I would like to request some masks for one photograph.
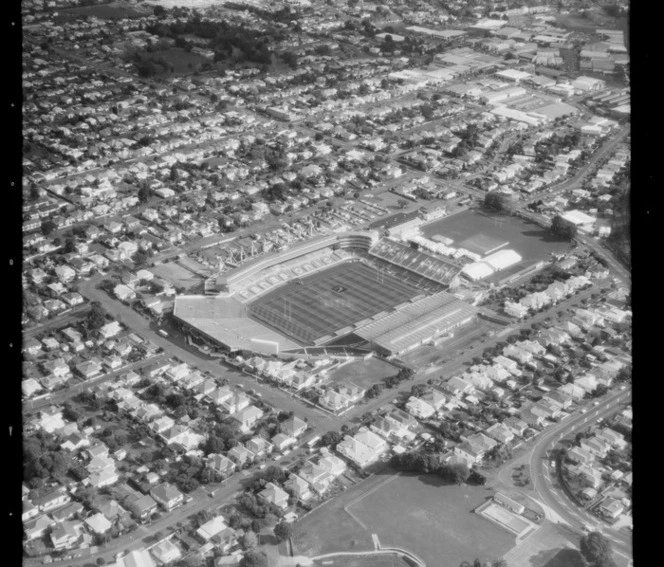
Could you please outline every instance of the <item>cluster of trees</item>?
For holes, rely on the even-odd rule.
[[[438,456],[421,452],[409,452],[393,456],[390,462],[391,466],[399,470],[427,474],[436,474],[448,482],[455,483],[459,485],[470,480],[483,484],[480,480],[484,477],[477,472],[471,480],[471,471],[466,465],[460,464],[441,464]]]
[[[484,205],[487,209],[498,212],[506,212],[511,211],[514,205],[512,197],[508,194],[497,191],[491,191],[486,194],[484,201]]]
[[[206,455],[213,453],[224,453],[236,446],[241,434],[238,428],[231,423],[225,423],[217,423],[213,426],[212,430],[208,432],[208,438],[203,446],[203,450]]]
[[[566,240],[571,240],[575,238],[577,234],[577,227],[572,223],[564,219],[559,215],[556,215],[552,221],[551,228],[551,232],[555,235]]]
[[[254,492],[258,492],[264,489],[267,484],[271,482],[274,483],[281,483],[287,480],[287,474],[280,466],[272,465],[256,475],[248,488]]]
[[[228,21],[212,21],[202,20],[199,14],[195,14],[185,22],[178,21],[168,24],[161,22],[146,26],[146,31],[154,35],[176,39],[181,36],[194,35],[208,40],[208,45],[215,53],[215,61],[223,61],[234,55],[246,61],[264,64],[271,63],[272,53],[269,47],[270,40],[266,34]],[[276,30],[272,30],[267,33],[276,40],[284,34]]]
[[[66,476],[71,464],[71,455],[65,451],[61,451],[59,445],[52,436],[40,431],[35,435],[24,440],[23,467],[24,480],[29,488],[37,488],[43,485],[43,481],[48,478],[62,479]]]
[[[580,550],[581,554],[591,567],[617,567],[613,557],[612,547],[609,540],[599,532],[595,531],[581,537],[580,544]]]
[[[277,506],[272,503],[263,503],[258,500],[257,496],[249,492],[246,492],[238,497],[238,504],[246,511],[256,518],[265,518],[269,513],[279,518],[282,512]]]

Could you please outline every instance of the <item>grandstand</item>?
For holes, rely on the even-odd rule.
[[[365,232],[352,232],[328,235],[294,245],[286,251],[276,252],[266,254],[218,277],[216,283],[217,290],[232,293],[248,287],[261,277],[261,273],[273,267],[301,257],[310,254],[334,247],[345,249],[368,250],[378,238],[378,233],[373,231]]]
[[[380,319],[355,330],[356,335],[366,340],[387,353],[401,355],[415,348],[472,320],[477,315],[477,309],[446,292],[442,291],[433,295],[417,299]]]
[[[457,283],[461,267],[455,263],[414,249],[407,245],[387,239],[381,239],[369,250],[370,254],[440,284],[450,287]]]

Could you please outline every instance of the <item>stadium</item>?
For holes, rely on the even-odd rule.
[[[328,235],[295,245],[284,251],[266,254],[216,278],[205,295],[176,297],[173,317],[181,329],[197,340],[230,353],[244,351],[272,354],[298,353],[307,347],[320,347],[337,344],[370,349],[386,355],[403,354],[473,319],[477,313],[475,308],[461,301],[447,291],[457,285],[462,267],[453,261],[437,257],[399,242],[379,237],[378,231],[357,231]]]

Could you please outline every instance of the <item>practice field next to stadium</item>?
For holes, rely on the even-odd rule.
[[[359,262],[352,262],[339,265],[286,284],[248,304],[248,316],[304,344],[311,344],[324,337],[331,337],[340,330],[350,331],[352,325],[370,318],[383,311],[387,311],[421,293],[415,286],[401,280],[378,268]]]
[[[421,228],[423,235],[431,240],[436,234],[453,239],[452,247],[462,247],[479,254],[485,255],[496,249],[506,248],[514,250],[522,257],[522,261],[498,273],[496,277],[501,279],[543,260],[547,260],[550,254],[568,252],[571,248],[570,243],[556,238],[547,230],[515,216],[496,215],[491,216],[473,211],[465,211],[455,215],[435,221]]]

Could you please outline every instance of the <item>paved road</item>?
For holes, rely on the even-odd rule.
[[[565,420],[560,424],[540,434],[527,457],[534,490],[538,499],[548,511],[547,518],[555,520],[561,520],[581,532],[584,526],[588,525],[599,528],[603,532],[612,540],[614,549],[630,558],[632,553],[631,537],[622,532],[610,529],[600,522],[592,515],[574,506],[561,491],[553,488],[554,469],[550,466],[547,454],[554,445],[563,438],[586,428],[616,411],[618,405],[629,400],[631,396],[631,390],[612,392],[596,406],[589,406],[586,413],[578,412]],[[510,463],[509,468],[513,467],[514,463]]]

